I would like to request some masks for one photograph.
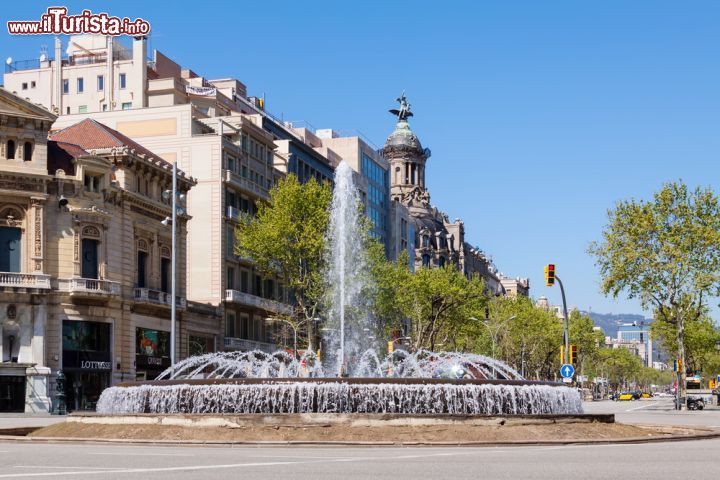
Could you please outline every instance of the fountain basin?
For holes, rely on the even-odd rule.
[[[106,389],[97,404],[97,413],[114,414],[152,413],[157,414],[260,414],[321,413],[334,414],[367,413],[422,415],[451,414],[478,415],[513,415],[582,414],[582,404],[578,391],[558,383],[510,380],[418,378],[228,378],[163,380],[144,382],[130,382]]]

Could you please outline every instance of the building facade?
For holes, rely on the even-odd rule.
[[[414,249],[412,258],[415,268],[454,265],[468,277],[479,276],[485,281],[488,291],[498,295],[511,292],[527,295],[529,291],[528,279],[518,279],[513,286],[507,280],[503,285],[503,279],[490,259],[483,251],[466,241],[464,222],[458,218],[451,222],[447,214],[430,204],[430,195],[425,178],[425,165],[431,154],[430,150],[422,146],[420,141],[410,127],[408,120],[413,115],[404,94],[396,100],[400,103],[400,108],[389,111],[398,117],[395,129],[388,137],[382,150],[383,156],[389,165],[390,185],[390,197],[392,202],[396,202],[406,207],[413,224],[414,237],[412,241]]]
[[[50,411],[56,373],[62,371],[66,378],[67,407],[71,410],[93,409],[102,389],[121,381],[155,377],[170,364],[170,311],[173,300],[178,308],[176,353],[180,359],[194,352],[216,351],[221,317],[213,312],[185,301],[185,256],[188,215],[178,216],[178,288],[175,300],[170,294],[171,227],[162,221],[171,215],[170,201],[163,193],[172,187],[172,165],[114,129],[88,119],[47,136],[55,115],[0,89],[0,112],[7,117],[0,125],[0,175],[3,179],[0,197],[0,212],[4,221],[0,228],[0,235],[9,248],[0,250],[0,324],[2,329],[0,375],[1,411]],[[179,191],[186,194],[196,182],[181,172],[178,181]]]

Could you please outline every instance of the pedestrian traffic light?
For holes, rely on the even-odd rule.
[[[553,264],[549,264],[544,267],[546,285],[549,286],[553,286],[555,281],[555,265]]]
[[[577,365],[577,354],[578,350],[576,345],[571,345],[570,347],[569,358],[570,364],[575,365]]]

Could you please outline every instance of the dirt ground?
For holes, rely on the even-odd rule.
[[[569,423],[564,424],[484,426],[462,425],[388,426],[315,425],[311,426],[276,425],[266,425],[231,428],[225,427],[186,427],[162,425],[112,425],[69,422],[45,427],[30,434],[31,437],[55,437],[195,441],[223,441],[230,442],[275,441],[343,441],[408,443],[416,442],[425,443],[505,442],[524,441],[614,439],[642,437],[666,437],[670,435],[685,435],[697,432],[687,429],[652,428],[621,424],[595,423]]]

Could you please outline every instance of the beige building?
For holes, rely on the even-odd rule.
[[[234,251],[234,232],[240,214],[254,214],[257,202],[269,199],[269,190],[282,173],[273,167],[276,160],[273,136],[261,128],[262,116],[241,114],[222,117],[206,117],[190,104],[125,111],[63,116],[56,121],[54,128],[59,129],[85,118],[91,118],[123,133],[170,162],[175,161],[197,181],[187,200],[188,213],[193,218],[188,227],[187,263],[192,266],[187,275],[188,299],[218,308],[225,319],[223,328],[218,333],[224,336],[222,348],[247,350],[258,349],[269,351],[275,350],[276,325],[265,320],[279,313],[289,314],[288,293],[275,280],[261,277],[248,260],[237,256]]]
[[[9,248],[0,252],[0,359],[0,411],[48,411],[55,384],[48,379],[61,369],[67,378],[68,409],[92,409],[102,389],[124,379],[152,378],[169,365],[171,228],[161,222],[171,214],[171,207],[162,194],[172,186],[172,165],[120,133],[89,119],[55,132],[49,142],[46,136],[55,115],[0,89],[0,111],[4,119],[0,128],[0,175],[3,179],[0,190],[0,235]],[[178,225],[178,325],[177,356],[216,350],[221,319],[214,311],[185,301],[185,240],[189,215],[180,215]],[[181,192],[187,192],[196,182],[181,172],[178,183]]]

